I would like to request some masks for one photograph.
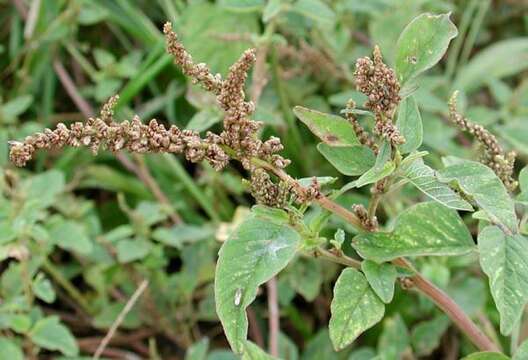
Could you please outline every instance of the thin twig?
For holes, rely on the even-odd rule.
[[[259,327],[255,313],[252,309],[248,307],[246,312],[247,312],[248,319],[249,325],[249,330],[251,337],[255,344],[262,348],[265,346],[263,337]]]
[[[266,283],[267,289],[268,306],[269,318],[269,353],[273,356],[278,357],[278,344],[280,328],[280,316],[278,304],[277,281],[275,276]]]
[[[118,328],[124,320],[126,316],[132,309],[135,304],[143,292],[147,287],[149,282],[145,278],[141,283],[124,307],[116,319],[113,323],[108,332],[101,342],[96,351],[93,357],[94,360],[98,360]]]

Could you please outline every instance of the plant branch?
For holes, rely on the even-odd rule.
[[[501,352],[496,344],[487,337],[455,302],[443,291],[437,287],[419,273],[415,272],[415,275],[411,277],[414,285],[417,289],[435,303],[443,312],[447,314],[459,329],[482,351],[488,351]],[[394,264],[415,271],[409,262],[402,257],[393,261]]]
[[[277,281],[275,276],[266,283],[267,291],[268,306],[269,320],[269,341],[268,339],[269,347],[269,353],[273,356],[277,357],[279,355],[278,350],[278,346],[280,327],[280,314],[278,304]]]

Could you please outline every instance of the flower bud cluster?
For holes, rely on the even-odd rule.
[[[359,58],[356,63],[356,69],[354,73],[357,90],[365,94],[368,98],[364,106],[375,114],[376,124],[374,130],[377,134],[386,139],[395,145],[404,143],[405,140],[392,121],[395,110],[401,99],[399,95],[400,86],[395,73],[393,69],[389,68],[383,61],[380,49],[376,46],[373,52],[373,59],[367,57]]]
[[[463,116],[457,111],[457,98],[458,92],[454,92],[449,102],[449,120],[453,123],[460,129],[467,132],[475,137],[482,147],[483,151],[480,161],[491,168],[501,180],[509,191],[514,191],[518,184],[513,177],[516,154],[515,151],[505,152],[495,136],[481,125],[473,123]]]

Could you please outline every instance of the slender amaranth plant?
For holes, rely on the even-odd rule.
[[[367,266],[376,266],[376,262],[387,262],[412,272],[400,276],[405,288],[415,288],[435,302],[469,338],[481,350],[497,351],[498,347],[483,333],[452,299],[420,274],[404,256],[434,255],[429,248],[420,253],[416,250],[400,252],[396,249],[392,255],[375,253],[367,246],[379,247],[378,240],[390,233],[380,232],[376,213],[381,198],[392,184],[397,174],[405,173],[406,169],[420,155],[412,155],[402,160],[400,146],[406,143],[406,139],[395,123],[396,111],[402,101],[397,73],[383,62],[380,49],[375,47],[372,59],[368,57],[357,60],[355,73],[357,89],[368,97],[364,107],[374,113],[375,122],[374,133],[382,142],[377,142],[360,124],[354,113],[356,106],[352,101],[347,106],[346,117],[359,143],[378,156],[368,180],[363,180],[365,184],[373,184],[369,209],[356,203],[350,211],[333,200],[339,194],[323,192],[317,178],[313,178],[309,186],[303,186],[284,171],[290,161],[278,154],[283,148],[280,140],[274,137],[262,142],[257,136],[262,124],[250,118],[255,109],[253,103],[245,100],[244,85],[249,70],[255,59],[255,50],[247,50],[231,68],[225,80],[218,74],[212,74],[205,64],[195,64],[191,56],[185,49],[168,23],[164,28],[168,50],[185,75],[215,95],[219,106],[224,112],[224,130],[219,134],[208,132],[204,138],[194,131],[180,129],[174,125],[168,128],[152,119],[146,126],[137,116],[131,121],[115,122],[113,110],[118,97],[112,97],[103,107],[99,116],[84,123],[76,123],[69,127],[60,123],[54,131],[49,129],[28,137],[22,142],[11,142],[10,160],[18,166],[24,166],[39,149],[57,149],[66,146],[87,146],[95,153],[102,147],[114,152],[125,150],[136,153],[159,152],[182,154],[191,162],[208,161],[215,170],[222,170],[230,160],[238,160],[248,172],[249,188],[257,203],[288,211],[287,221],[277,229],[273,223],[283,211],[266,213],[273,218],[268,227],[279,233],[285,227],[293,229],[307,239],[303,247],[306,252],[370,274]],[[302,210],[311,203],[316,203],[327,211],[343,218],[360,232],[356,249],[365,260],[361,262],[348,256],[337,246],[327,249],[319,238],[318,230],[308,229],[302,221]],[[512,178],[514,157],[513,153],[505,153],[491,133],[480,126],[472,124],[457,113],[454,97],[450,103],[450,117],[455,124],[474,135],[484,146],[483,162],[492,168],[505,185],[512,191],[516,184]],[[240,335],[244,330],[233,332],[233,327],[243,326],[238,318],[232,321],[221,298],[223,292],[229,292],[232,312],[244,311],[254,297],[250,290],[251,286],[231,288],[222,285],[222,279],[217,279],[218,311],[233,349],[243,353],[246,345],[240,343]],[[367,291],[371,294],[364,310],[367,314],[358,328],[333,317],[330,325],[332,341],[338,350],[347,345],[361,332],[380,320],[380,290],[365,281]],[[335,295],[338,302],[346,279],[361,283],[364,275],[352,270],[343,273],[342,279],[336,286]],[[478,197],[479,193],[464,183],[463,179],[455,177],[461,190],[473,196],[477,205],[492,213]],[[269,242],[273,254],[287,244]],[[339,314],[343,305],[337,303],[332,308],[332,314]],[[222,257],[228,248],[224,248],[219,262],[218,277],[223,266]],[[302,206],[296,208],[289,204],[293,199]],[[392,234],[400,239],[397,224]],[[243,238],[243,225],[238,232],[238,240]],[[419,60],[413,57],[409,62],[417,65]],[[260,278],[252,285],[257,286],[264,281]],[[459,252],[446,251],[442,254],[451,255]],[[284,266],[277,266],[271,277]],[[234,239],[227,242],[226,247],[235,243]],[[417,245],[411,242],[404,246],[412,247]],[[490,224],[497,221],[490,216]],[[374,309],[369,302],[378,304]],[[414,232],[408,232],[410,238]]]

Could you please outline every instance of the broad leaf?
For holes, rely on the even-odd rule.
[[[384,304],[372,290],[364,276],[358,271],[351,268],[343,270],[334,287],[334,297],[331,304],[331,317],[329,325],[330,334],[330,338],[336,350],[340,350],[350,344],[362,333],[380,321],[383,317],[385,309]]]
[[[480,263],[483,270],[489,278],[489,282],[492,295],[500,315],[500,329],[502,334],[507,335],[511,333],[514,325],[521,317],[524,307],[528,301],[528,239],[519,234],[513,235],[507,235],[500,229],[496,226],[488,226],[482,230],[478,237],[478,244],[480,255]]]
[[[60,247],[67,250],[71,250],[84,255],[90,254],[93,249],[93,245],[84,228],[80,223],[68,220],[66,221],[61,221],[54,225],[50,230],[50,238]]]
[[[406,139],[405,143],[399,146],[400,152],[404,154],[409,153],[419,148],[422,142],[423,136],[423,127],[420,112],[416,100],[412,95],[402,100],[399,106],[397,122],[396,124],[401,134]]]
[[[0,359],[13,360],[24,360],[24,355],[20,347],[14,342],[8,338],[0,337]]]
[[[203,339],[195,343],[190,347],[187,349],[184,360],[205,360],[207,356],[207,354],[209,347],[209,339],[207,338],[203,338]]]
[[[459,210],[473,211],[473,207],[466,201],[462,198],[446,184],[441,182],[436,178],[434,170],[424,164],[423,159],[417,159],[404,169],[403,177],[409,180],[409,182],[415,186],[421,191],[433,200],[447,207]]]
[[[298,106],[293,109],[295,114],[310,130],[310,131],[326,144],[335,146],[360,145],[352,125],[345,119],[339,116],[324,113]]]
[[[277,224],[254,217],[251,217],[241,224],[238,228],[223,245],[220,251],[216,269],[215,282],[215,296],[217,313],[224,328],[226,336],[233,350],[237,353],[243,352],[247,334],[248,323],[245,309],[254,301],[259,286],[270,279],[287,265],[294,255],[300,240],[300,235],[295,231],[286,225]]]
[[[399,38],[397,43],[396,66],[396,72],[400,81],[402,84],[435,65],[442,57],[446,51],[450,41],[457,36],[458,32],[456,27],[449,18],[449,14],[434,15],[427,13],[419,16],[406,26]]]
[[[336,147],[330,146],[324,143],[319,143],[317,148],[322,155],[342,174],[350,176],[355,176],[360,175],[366,172],[375,164],[376,158],[373,152],[370,148],[363,146],[340,146]]]
[[[464,192],[471,196],[480,208],[485,211],[493,222],[502,224],[515,233],[517,232],[517,220],[514,208],[514,204],[502,182],[500,180],[490,168],[477,162],[456,159],[457,162],[438,172],[438,179],[443,182],[447,182],[456,181]]]
[[[521,202],[527,205],[528,205],[528,166],[526,166],[520,171],[518,181],[519,181],[519,185],[520,193],[517,198],[517,201]]]
[[[373,261],[366,260],[361,263],[361,268],[367,280],[374,291],[384,303],[391,303],[394,293],[394,287],[397,276],[398,275],[395,266],[389,263],[385,263],[379,264]]]
[[[244,352],[242,355],[242,360],[278,360],[277,358],[272,356],[268,354],[257,345],[253,343],[250,341],[246,341],[245,345]]]
[[[361,187],[365,185],[373,183],[384,178],[388,176],[393,172],[395,168],[395,164],[391,159],[391,146],[388,142],[384,142],[380,149],[373,167],[363,174],[360,178],[355,181],[355,187]]]
[[[421,322],[414,327],[411,334],[412,344],[416,354],[421,356],[425,356],[429,355],[439,346],[441,338],[447,329],[450,323],[448,318],[442,314],[430,320]]]
[[[392,232],[380,232],[359,234],[353,240],[353,246],[363,258],[379,262],[388,261],[403,256],[422,256],[459,255],[467,253],[475,248],[472,238],[467,228],[457,212],[434,202],[429,202],[418,204],[408,209],[399,216]]]
[[[248,12],[257,11],[261,9],[265,4],[265,0],[220,0],[219,5],[230,10],[238,12]]]
[[[45,349],[55,351],[59,351],[68,356],[75,356],[79,354],[79,349],[75,339],[67,327],[60,323],[59,318],[55,316],[51,316],[42,319],[36,322],[29,335],[33,343]]]

